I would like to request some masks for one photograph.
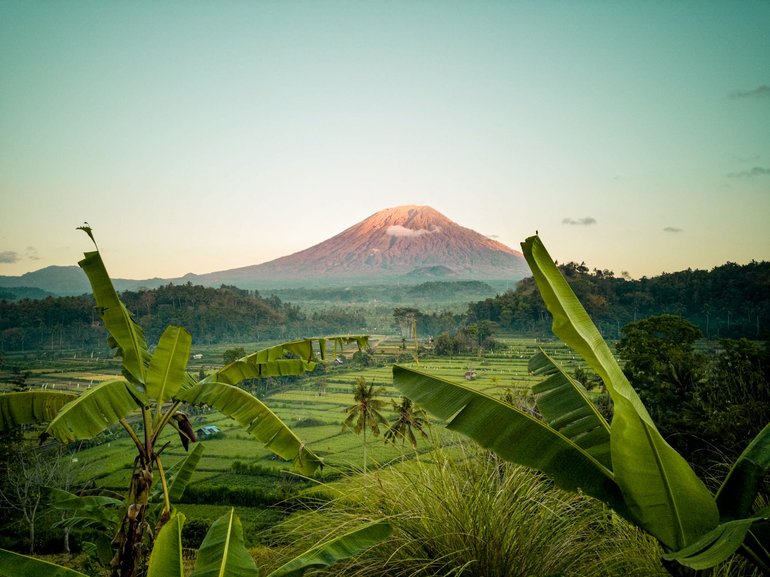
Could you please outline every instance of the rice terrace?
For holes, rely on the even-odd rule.
[[[462,306],[445,299],[429,312],[409,305],[408,292],[359,313],[355,301],[326,311],[316,300],[311,315],[279,299],[224,286],[217,290],[187,285],[117,292],[98,249],[86,252],[81,262],[94,296],[3,301],[5,323],[19,318],[19,327],[4,327],[0,405],[5,473],[1,493],[7,511],[0,560],[0,575],[273,575],[327,574],[342,575],[760,575],[768,572],[768,473],[770,453],[767,344],[743,336],[760,330],[760,302],[745,319],[707,317],[705,331],[650,297],[647,307],[662,306],[661,314],[640,315],[639,290],[628,292],[629,281],[571,263],[557,267],[537,235],[521,244],[532,274],[513,289]],[[270,341],[211,342],[230,312],[222,302],[261,311],[249,329],[233,324],[233,332],[271,335]],[[310,337],[292,334],[314,329],[320,319],[341,330],[353,319],[364,332]],[[452,294],[450,281],[430,282],[431,292]],[[577,296],[585,297],[604,338]],[[719,269],[707,274],[719,294]],[[79,227],[96,243],[90,226]],[[365,331],[376,324],[387,331]]]

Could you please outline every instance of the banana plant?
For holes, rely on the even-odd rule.
[[[550,476],[558,486],[568,490],[580,491],[604,502],[622,516],[657,538],[664,548],[664,558],[698,570],[714,566],[738,551],[766,572],[770,571],[769,528],[770,508],[752,512],[753,502],[770,468],[770,425],[760,432],[736,462],[715,497],[681,456],[664,440],[607,345],[537,236],[521,244],[541,295],[553,317],[552,328],[557,337],[580,354],[603,381],[614,403],[614,417],[610,425],[594,407],[582,386],[542,351],[530,361],[530,371],[548,378],[532,388],[542,420],[474,389],[398,365],[393,368],[394,384],[413,401],[448,422],[446,427],[467,435],[505,459],[540,470]]]
[[[232,509],[212,524],[201,545],[191,577],[256,577],[261,574],[244,544],[242,526],[238,517]],[[350,532],[324,542],[301,554],[267,575],[267,577],[300,577],[307,569],[327,567],[356,555],[386,539],[392,530],[387,522],[371,522]],[[157,535],[147,569],[147,577],[184,577],[181,536],[185,517],[180,513],[174,513]],[[0,574],[6,577],[27,577],[32,574],[41,577],[88,577],[83,573],[41,560],[0,549]]]
[[[336,348],[355,342],[360,349],[367,345],[367,336],[329,337],[288,342],[244,356],[198,382],[186,371],[192,344],[191,335],[183,327],[167,326],[153,353],[149,350],[143,331],[117,294],[97,247],[96,251],[86,252],[79,264],[88,277],[102,321],[109,334],[109,344],[121,359],[123,378],[107,380],[81,395],[38,391],[0,395],[0,427],[5,429],[27,423],[48,423],[42,438],[51,436],[63,443],[91,438],[113,425],[120,425],[132,439],[136,452],[124,517],[114,541],[113,577],[133,577],[146,556],[147,511],[154,481],[159,479],[163,496],[163,505],[156,527],[156,533],[171,516],[171,497],[160,454],[169,443],[161,438],[169,426],[177,430],[183,447],[196,440],[190,421],[182,410],[184,405],[207,405],[232,418],[274,453],[291,462],[305,475],[312,475],[323,463],[264,403],[236,385],[246,379],[300,374],[315,369],[318,354],[323,362],[330,343]],[[81,227],[96,245],[91,228]]]

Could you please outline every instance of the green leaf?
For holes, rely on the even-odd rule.
[[[147,577],[184,577],[181,535],[185,518],[183,514],[176,513],[163,525],[154,542],[148,566]]]
[[[67,443],[79,439],[86,439],[91,438],[130,414],[146,402],[130,383],[122,379],[116,379],[103,382],[78,397],[63,407],[49,425],[45,433],[54,437],[62,443]]]
[[[610,427],[595,405],[588,396],[584,387],[564,371],[554,360],[541,350],[530,359],[528,368],[531,374],[549,377],[532,387],[538,409],[549,426],[571,440],[585,450],[604,466],[611,470],[610,443]]]
[[[145,383],[146,364],[149,359],[149,354],[143,331],[118,296],[98,251],[84,253],[85,258],[78,263],[85,272],[90,282],[97,306],[100,310],[100,315],[123,361],[124,376],[133,382],[141,385]]]
[[[416,404],[442,419],[447,420],[447,428],[464,434],[508,461],[528,466],[548,474],[560,488],[575,491],[579,490],[607,503],[621,515],[626,513],[622,495],[610,471],[584,449],[531,415],[472,388],[400,366],[393,366],[394,385]]]
[[[208,376],[203,382],[218,382],[236,385],[246,379],[279,376],[295,376],[314,369],[316,365],[313,344],[317,341],[321,360],[325,359],[327,341],[333,341],[336,349],[353,342],[358,345],[359,350],[368,344],[368,336],[333,336],[315,339],[313,338],[287,342],[249,354],[227,365],[214,374]]]
[[[755,517],[730,521],[721,524],[684,549],[663,555],[664,559],[677,561],[679,563],[697,570],[710,568],[720,563],[736,552],[743,542],[752,525],[763,517]]]
[[[271,573],[266,577],[299,577],[304,573],[305,569],[327,567],[353,556],[385,540],[391,534],[391,526],[384,522],[374,522],[365,526],[323,543],[301,554]]]
[[[253,577],[258,574],[255,562],[244,545],[241,522],[232,508],[230,512],[217,519],[211,526],[199,550],[194,570],[192,577]]]
[[[539,238],[535,235],[522,243],[522,248],[546,305],[553,316],[553,332],[566,344],[576,350],[603,380],[614,402],[614,417],[611,429],[611,460],[616,479],[635,522],[658,539],[669,549],[680,550],[694,542],[717,526],[719,515],[712,495],[683,458],[664,441],[638,396],[629,383],[606,343],[549,255]]]
[[[770,424],[768,424],[752,441],[736,461],[715,497],[722,521],[747,517],[751,511],[757,493],[770,469]]]
[[[284,359],[269,361],[257,361],[253,354],[235,361],[225,366],[217,372],[207,376],[201,383],[217,382],[236,385],[247,379],[283,376],[295,376],[314,369],[315,363],[309,363],[301,359]]]
[[[69,512],[102,512],[111,506],[116,507],[123,505],[123,501],[112,497],[101,495],[77,495],[67,491],[53,487],[45,489],[49,504],[56,509]]]
[[[74,570],[51,563],[2,549],[0,549],[0,574],[4,577],[28,577],[32,575],[39,577],[89,577],[86,575]]]
[[[58,391],[37,390],[37,391],[12,392],[0,394],[0,431],[7,431],[24,424],[36,424],[50,422],[64,405],[77,398],[76,394]]]
[[[156,399],[158,406],[162,405],[165,401],[173,397],[180,388],[183,382],[192,344],[192,336],[183,328],[169,325],[165,330],[151,359],[146,378],[146,392],[149,397]]]
[[[225,383],[203,382],[177,394],[177,399],[194,405],[207,405],[213,407],[226,416],[233,418],[253,436],[273,452],[285,459],[290,460],[306,475],[311,475],[322,463],[321,459],[311,451],[305,448],[303,443],[269,408],[251,394],[237,387]]]
[[[200,443],[196,443],[190,453],[174,467],[174,474],[170,481],[169,492],[169,500],[173,503],[179,502],[194,472],[203,453],[204,446]]]

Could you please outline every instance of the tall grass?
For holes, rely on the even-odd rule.
[[[281,525],[285,538],[305,547],[325,537],[341,534],[363,520],[388,517],[395,528],[391,539],[348,565],[334,568],[334,575],[399,577],[436,575],[462,577],[630,576],[649,577],[668,575],[658,560],[660,552],[655,542],[612,514],[597,501],[555,489],[545,477],[525,468],[498,461],[488,453],[472,448],[457,450],[436,450],[430,462],[413,462],[354,478],[343,489],[344,495],[317,511],[295,516]]]

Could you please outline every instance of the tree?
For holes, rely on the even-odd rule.
[[[403,447],[404,442],[408,439],[413,449],[416,450],[417,442],[414,431],[418,431],[424,439],[429,439],[425,429],[429,424],[425,410],[415,406],[410,399],[402,396],[400,404],[392,401],[393,408],[396,413],[396,416],[385,433],[385,441],[395,443],[397,439],[401,439]]]
[[[366,436],[368,428],[374,436],[380,436],[379,424],[387,424],[387,420],[381,413],[384,401],[377,397],[384,391],[383,387],[375,388],[373,383],[367,385],[365,378],[357,377],[353,384],[354,402],[346,411],[347,417],[343,424],[343,431],[352,428],[356,434],[363,433],[363,471],[367,471],[367,443]]]
[[[659,315],[628,324],[622,330],[622,337],[616,346],[617,353],[625,360],[624,373],[650,411],[657,425],[663,429],[664,435],[668,432],[671,412],[676,411],[684,404],[691,401],[698,383],[702,380],[705,359],[694,351],[694,343],[703,336],[700,329],[692,323],[680,317],[672,315]]]
[[[36,532],[38,518],[44,507],[46,488],[66,486],[69,480],[67,472],[69,458],[62,452],[60,444],[47,443],[39,447],[18,444],[10,456],[7,471],[8,479],[13,481],[0,488],[0,497],[5,506],[20,513],[28,531],[29,545],[29,554],[35,554]]]
[[[466,434],[504,459],[541,470],[563,489],[582,492],[606,503],[620,515],[655,537],[665,549],[664,559],[696,570],[712,567],[739,551],[762,571],[770,572],[770,556],[765,545],[770,541],[770,509],[755,510],[755,498],[770,469],[770,424],[764,427],[740,456],[714,496],[679,453],[666,443],[599,332],[561,274],[538,237],[531,237],[521,244],[541,294],[553,318],[553,333],[577,352],[602,379],[615,405],[612,426],[601,416],[581,385],[541,350],[530,362],[530,371],[547,378],[532,389],[542,420],[474,389],[404,367],[394,366],[394,383],[406,395],[445,421],[448,428]]]
[[[134,443],[137,452],[129,487],[126,511],[115,539],[116,551],[112,564],[114,577],[132,577],[145,562],[149,549],[147,545],[148,505],[156,474],[162,488],[163,506],[156,522],[156,532],[169,520],[171,512],[170,495],[160,455],[165,447],[158,442],[162,433],[169,425],[177,430],[184,448],[196,440],[190,422],[181,410],[184,405],[207,405],[234,419],[278,455],[293,462],[304,474],[311,475],[322,463],[321,459],[306,447],[298,437],[259,400],[236,385],[245,379],[297,374],[315,369],[315,341],[323,361],[328,340],[334,341],[335,347],[351,342],[365,347],[366,337],[336,337],[331,339],[308,339],[286,343],[247,355],[198,382],[186,370],[191,348],[191,336],[184,328],[172,326],[166,327],[154,352],[150,353],[143,331],[117,294],[97,249],[87,253],[80,263],[88,278],[103,322],[110,335],[110,343],[122,361],[123,378],[105,381],[81,395],[43,391],[0,394],[0,430],[34,422],[48,422],[43,438],[51,436],[64,443],[91,438],[115,423],[122,426]],[[81,227],[89,236],[96,245],[90,227]],[[131,421],[127,417],[138,413],[138,419]]]
[[[223,354],[223,360],[224,364],[229,364],[246,355],[246,350],[242,347],[238,347],[225,350]]]

